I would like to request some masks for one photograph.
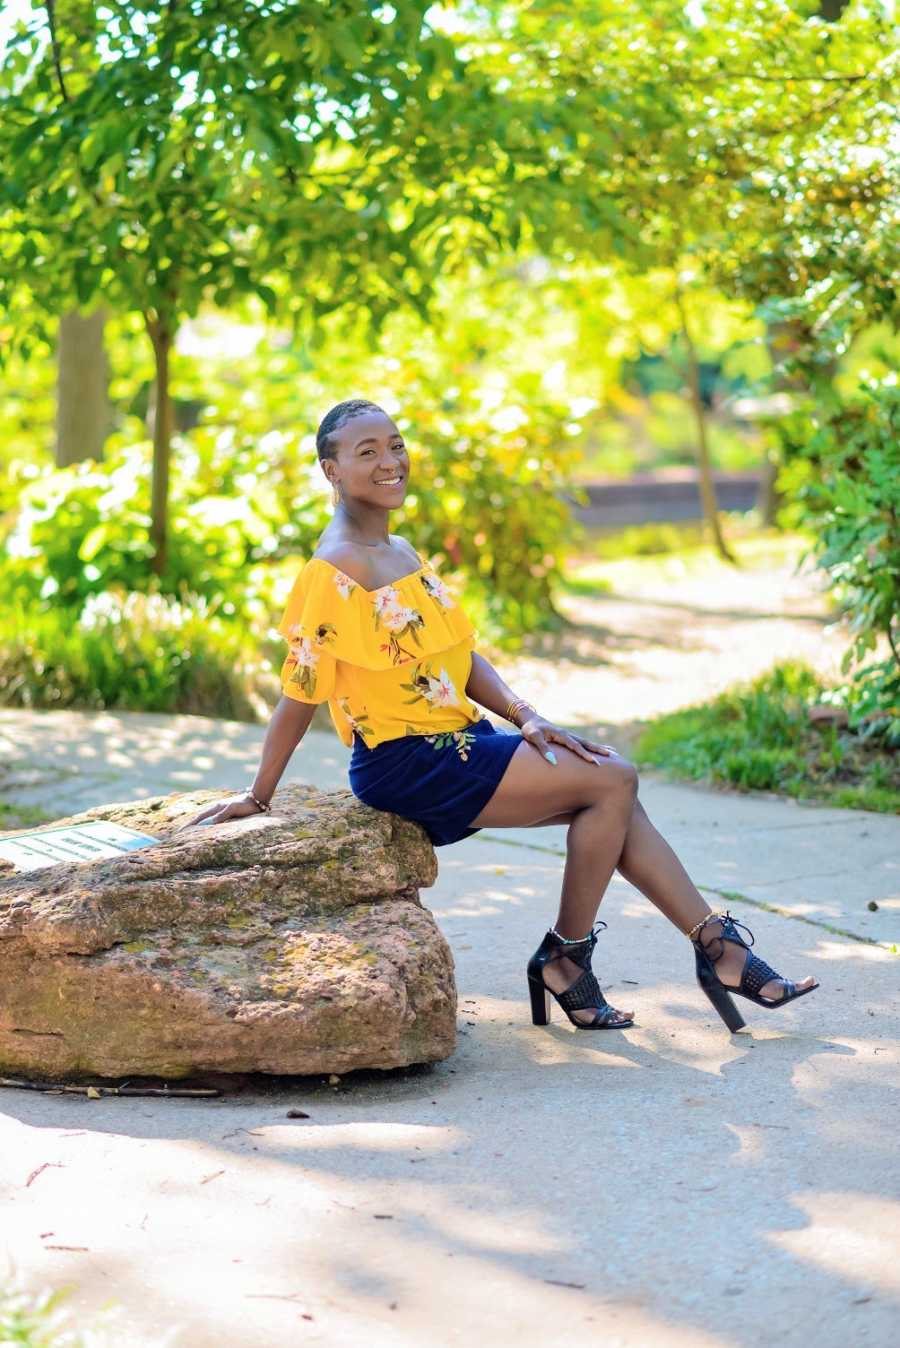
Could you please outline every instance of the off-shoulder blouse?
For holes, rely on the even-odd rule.
[[[352,747],[354,729],[369,749],[384,741],[404,736],[461,730],[484,715],[465,695],[477,633],[466,614],[430,564],[371,592],[322,557],[311,557],[296,578],[277,630],[290,644],[280,675],[284,695],[312,705],[327,701],[334,726],[343,743]]]

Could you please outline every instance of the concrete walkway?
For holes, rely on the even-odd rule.
[[[439,852],[439,881],[422,895],[453,946],[460,996],[460,1048],[436,1068],[350,1077],[337,1084],[257,1078],[217,1100],[91,1099],[7,1089],[0,1092],[0,1275],[11,1266],[34,1288],[73,1286],[66,1304],[87,1321],[110,1300],[123,1308],[110,1342],[121,1348],[259,1348],[310,1343],[329,1345],[586,1344],[615,1348],[708,1348],[765,1343],[894,1345],[900,1320],[900,1187],[896,1169],[900,912],[900,820],[885,816],[672,785],[646,774],[640,799],[714,907],[727,907],[755,933],[757,950],[788,977],[816,974],[820,989],[775,1013],[737,999],[749,1028],[730,1037],[695,983],[691,946],[644,897],[616,876],[604,899],[595,968],[611,1002],[637,1010],[634,1027],[586,1035],[555,1014],[549,1030],[530,1026],[523,966],[555,911],[565,857],[565,828],[487,830]],[[7,763],[6,796],[61,816],[100,803],[204,786],[241,789],[253,779],[265,728],[196,717],[97,712],[30,713],[0,708],[0,761]],[[328,730],[309,731],[283,779],[345,786],[348,752]]]

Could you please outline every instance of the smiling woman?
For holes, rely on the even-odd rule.
[[[388,512],[403,503],[410,465],[403,437],[383,408],[359,398],[339,404],[324,417],[316,438],[320,464],[335,493],[335,514],[297,578],[277,629],[289,644],[281,674],[283,697],[273,716],[255,782],[243,799],[208,808],[192,822],[218,822],[267,808],[281,774],[310,722],[302,709],[327,701],[338,736],[352,750],[349,767],[350,790],[365,804],[419,822],[436,847],[463,839],[484,828],[567,823],[567,858],[558,915],[526,968],[533,1023],[548,1023],[551,995],[581,1030],[629,1026],[634,1015],[608,1004],[591,969],[597,908],[616,868],[693,941],[699,985],[732,1031],[744,1023],[729,995],[733,990],[763,1006],[776,1007],[818,986],[811,977],[795,985],[752,954],[729,913],[713,913],[637,799],[637,770],[610,746],[592,743],[548,721],[515,695],[474,647],[476,633],[453,593],[405,539],[387,532]],[[477,704],[512,722],[516,733],[498,732]]]

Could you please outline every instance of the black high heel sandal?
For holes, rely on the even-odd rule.
[[[600,921],[587,936],[577,941],[569,941],[559,936],[552,928],[548,930],[539,947],[528,962],[527,973],[533,1024],[544,1026],[550,1022],[551,995],[555,998],[573,1024],[579,1029],[622,1028],[633,1025],[633,1019],[615,1019],[620,1013],[607,1002],[591,969],[591,959],[597,940],[596,932],[606,928],[607,923]],[[544,982],[543,969],[546,964],[566,956],[585,971],[563,992],[557,993]],[[578,1010],[596,1009],[599,1014],[590,1022],[579,1020],[572,1013]]]
[[[818,981],[808,988],[800,989],[790,980],[785,979],[760,958],[749,952],[755,938],[747,927],[733,918],[728,910],[723,913],[711,913],[688,934],[695,948],[697,978],[700,986],[732,1034],[745,1026],[745,1022],[731,998],[733,993],[742,996],[765,1008],[774,1009],[819,987]],[[715,964],[723,955],[727,938],[748,950],[738,986],[722,983],[715,969]],[[723,930],[704,947],[700,939],[700,933],[707,922],[721,918]],[[784,984],[784,993],[780,998],[774,999],[761,996],[759,991],[770,979],[777,979]],[[745,941],[736,929],[740,926],[748,934],[749,942]],[[710,949],[717,941],[720,947],[715,954]]]

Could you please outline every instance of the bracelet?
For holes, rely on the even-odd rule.
[[[262,812],[271,812],[271,805],[263,802],[258,799],[251,789],[247,788],[245,795],[250,797]]]
[[[718,917],[724,917],[726,914],[719,912],[712,912],[699,922],[686,934],[688,938],[693,941],[695,932],[713,918]]]
[[[564,945],[579,945],[587,942],[591,934],[590,932],[585,938],[564,938],[558,933],[555,927],[551,927],[548,932],[559,942]]]
[[[536,709],[524,699],[515,699],[508,704],[505,713],[505,718],[514,724],[518,724],[514,718],[516,712],[526,707],[536,712]]]

